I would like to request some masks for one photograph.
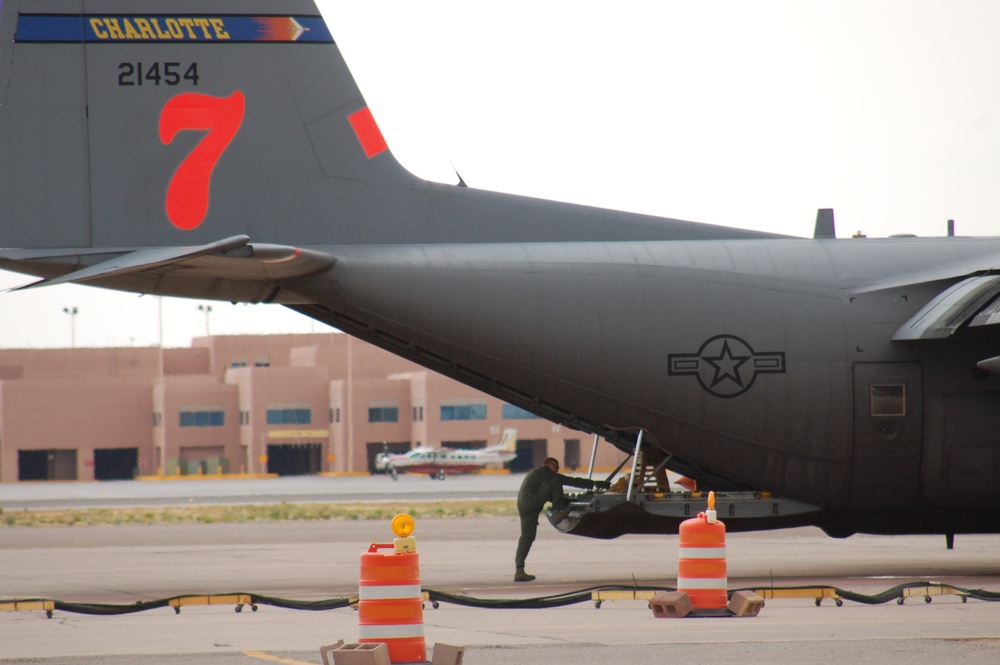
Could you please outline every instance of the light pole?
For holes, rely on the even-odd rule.
[[[71,348],[75,350],[75,319],[80,310],[74,306],[72,307],[64,307],[63,311],[70,316],[71,326]]]
[[[198,310],[204,313],[205,317],[205,335],[206,337],[210,336],[210,315],[212,311],[212,305],[198,305]]]

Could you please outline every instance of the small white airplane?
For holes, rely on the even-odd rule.
[[[431,478],[443,480],[447,474],[469,473],[480,469],[490,464],[503,464],[516,458],[517,429],[505,429],[499,444],[481,449],[463,449],[433,448],[419,446],[404,453],[380,453],[375,460],[375,470],[387,472],[396,480],[400,471],[429,474]]]

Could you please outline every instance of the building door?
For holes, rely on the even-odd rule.
[[[269,444],[267,448],[267,467],[269,473],[275,473],[281,476],[292,475],[306,475],[320,473],[321,467],[322,444]]]
[[[547,441],[544,439],[518,439],[516,443],[516,455],[515,459],[511,460],[508,466],[509,470],[513,473],[521,473],[529,471],[536,467],[541,466],[547,456]]]
[[[76,480],[78,476],[77,471],[77,450],[18,450],[18,480]]]
[[[109,449],[94,449],[94,472],[95,480],[131,480],[135,478],[138,465],[138,448],[113,448]]]
[[[854,505],[871,506],[912,505],[918,497],[922,456],[922,430],[923,418],[922,367],[920,363],[855,363],[854,368],[854,436],[852,462],[851,498]]]
[[[565,453],[563,462],[563,466],[567,469],[571,469],[575,471],[581,469],[581,445],[579,439],[567,439],[564,441],[565,447]]]
[[[50,451],[46,450],[18,450],[18,480],[23,481],[49,480],[47,456]]]

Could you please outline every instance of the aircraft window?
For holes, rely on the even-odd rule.
[[[871,385],[871,416],[905,416],[905,385],[900,384],[882,385]]]

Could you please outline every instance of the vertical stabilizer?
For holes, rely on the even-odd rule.
[[[502,437],[497,446],[500,450],[513,453],[516,452],[517,430],[513,428],[509,428],[504,430]]]
[[[312,244],[334,241],[361,242],[380,233],[358,201],[376,199],[398,214],[415,179],[394,160],[319,11],[310,0],[270,0],[254,3],[225,0],[123,2],[115,0],[66,0],[56,3],[33,0],[0,0],[0,51],[0,74],[5,102],[0,111],[0,247],[121,247],[201,244],[244,233],[257,242]]]
[[[830,208],[828,209],[818,209],[816,219],[813,239],[836,239],[834,215],[834,210]]]

